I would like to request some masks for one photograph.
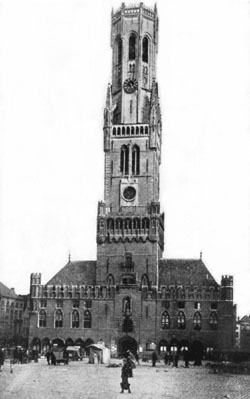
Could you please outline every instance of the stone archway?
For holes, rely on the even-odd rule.
[[[201,365],[201,361],[203,357],[203,353],[204,347],[201,341],[195,340],[193,342],[191,346],[191,355],[194,360],[194,365],[198,365],[197,366]]]
[[[42,339],[42,351],[46,353],[47,352],[49,351],[50,347],[50,340],[47,336],[46,338]]]
[[[135,339],[129,336],[123,336],[118,342],[118,352],[119,356],[123,356],[128,350],[132,352],[133,354],[137,353],[137,346],[138,348],[137,342]]]
[[[188,340],[184,340],[186,339],[182,340],[181,340],[179,344],[179,349],[181,353],[183,350],[189,350],[189,344]]]
[[[41,350],[41,341],[38,337],[34,337],[36,338],[33,338],[31,345],[31,349],[38,352],[39,354]]]
[[[65,343],[63,339],[59,338],[54,338],[52,341],[52,346],[64,347]]]
[[[65,342],[65,346],[67,347],[68,346],[73,346],[74,345],[74,341],[70,338],[67,338]]]

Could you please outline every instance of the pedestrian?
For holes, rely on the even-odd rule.
[[[155,367],[157,359],[157,355],[155,351],[153,351],[152,356],[152,367]]]
[[[23,356],[22,347],[19,351],[18,356],[18,363],[21,363],[22,365],[23,361]]]
[[[140,364],[139,361],[139,354],[137,350],[135,353],[135,359],[138,365]]]
[[[164,358],[164,362],[166,366],[169,364],[169,355],[167,351]]]
[[[51,357],[51,352],[49,349],[46,354],[47,361],[48,365],[50,365]]]
[[[65,365],[68,365],[68,359],[69,361],[68,356],[68,351],[65,349],[63,353],[63,360]]]
[[[124,390],[128,390],[128,393],[131,393],[129,381],[128,382],[129,374],[129,368],[128,361],[127,359],[123,359],[123,364],[122,368],[121,375],[122,382],[120,383],[121,387],[121,393],[124,393]]]
[[[189,354],[188,349],[185,348],[183,352],[183,357],[185,364],[184,368],[185,366],[185,368],[189,368]]]
[[[51,356],[51,365],[56,365],[56,358],[54,353],[52,351]]]
[[[0,346],[0,373],[2,371],[2,367],[4,364],[4,354],[2,349]]]
[[[179,356],[178,351],[175,356],[175,361],[174,365],[177,369],[178,367]]]
[[[135,368],[135,364],[129,355],[127,358],[128,375],[129,378],[131,378],[133,377],[133,368]]]

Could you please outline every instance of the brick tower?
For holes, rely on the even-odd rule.
[[[104,202],[98,203],[97,230],[97,285],[107,283],[111,285],[132,286],[136,285],[159,286],[159,274],[158,270],[159,260],[162,256],[164,241],[164,215],[160,213],[159,192],[159,169],[161,161],[161,116],[156,78],[156,61],[158,45],[158,22],[157,9],[150,10],[141,3],[138,7],[126,7],[123,2],[121,7],[114,15],[112,11],[111,34],[112,62],[112,84],[108,85],[103,129],[104,139],[105,168],[104,179]]]

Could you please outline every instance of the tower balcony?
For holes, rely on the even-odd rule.
[[[113,125],[111,135],[114,138],[119,138],[138,137],[145,137],[149,136],[150,129],[149,124],[121,124],[117,125]]]

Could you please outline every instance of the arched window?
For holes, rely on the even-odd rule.
[[[142,228],[144,231],[149,229],[149,219],[147,218],[143,218],[142,221]]]
[[[114,220],[112,219],[108,219],[108,224],[107,222],[108,226],[108,231],[112,233],[113,233],[114,229]]]
[[[112,274],[111,273],[108,277],[107,281],[107,285],[109,286],[113,286],[114,284],[114,278]]]
[[[148,62],[148,39],[149,38],[145,37],[143,39],[142,45],[143,51],[142,58],[143,62],[149,63]]]
[[[216,312],[211,312],[209,320],[210,326],[211,329],[216,330],[218,329],[218,316]]]
[[[87,309],[84,313],[84,328],[91,328],[92,320],[91,314]]]
[[[167,352],[168,344],[166,340],[161,340],[159,344],[159,349],[160,353],[165,352]]]
[[[73,310],[72,315],[72,328],[79,328],[79,312],[77,310]]]
[[[165,330],[170,328],[170,319],[169,315],[167,311],[164,311],[161,318],[161,329],[164,329]]]
[[[141,282],[142,286],[148,286],[149,285],[148,278],[147,274],[144,274],[142,277]]]
[[[130,297],[125,297],[123,300],[123,312],[127,315],[131,313],[132,312],[132,308],[131,299]]]
[[[119,37],[117,40],[117,63],[119,66],[122,62],[122,39]]]
[[[139,175],[140,173],[140,150],[138,146],[136,145],[134,145],[132,151],[132,174],[135,175]]]
[[[200,330],[201,328],[201,314],[199,312],[195,312],[193,320],[193,328],[196,330]]]
[[[129,39],[129,60],[134,60],[136,57],[136,38],[134,34],[132,34]]]
[[[55,328],[58,328],[63,326],[63,315],[61,310],[59,309],[57,309],[55,313]]]
[[[129,171],[129,147],[125,145],[124,144],[121,148],[120,165],[120,170],[123,175],[128,175]]]
[[[46,327],[46,314],[45,310],[41,310],[39,314],[39,327]]]
[[[186,325],[184,312],[180,311],[177,316],[177,325],[178,329],[185,329]]]

